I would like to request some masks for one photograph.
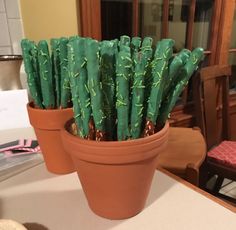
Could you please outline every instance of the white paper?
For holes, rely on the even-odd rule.
[[[30,125],[26,106],[28,102],[28,97],[27,90],[23,89],[24,90],[14,90],[0,91],[0,130],[11,129],[17,128],[30,127]]]

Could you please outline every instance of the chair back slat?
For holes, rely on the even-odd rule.
[[[217,101],[217,90],[222,89],[219,94],[223,97],[220,101],[222,109],[222,136],[221,134],[222,139],[230,139],[229,110],[229,80],[228,78],[231,74],[231,67],[227,65],[220,66],[219,64],[215,66],[211,66],[202,68],[199,72],[200,78],[202,84],[199,88],[199,92],[204,91],[199,95],[203,95],[202,106],[196,107],[201,111],[196,114],[201,117],[196,120],[204,122],[201,126],[203,127],[203,132],[205,136],[207,144],[208,149],[212,148],[213,146],[217,144],[218,140],[219,128],[220,128],[217,115],[218,102]],[[220,87],[218,87],[218,83],[220,83]]]

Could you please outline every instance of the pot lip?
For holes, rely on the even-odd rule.
[[[0,55],[0,61],[7,61],[22,60],[22,58],[23,60],[22,55],[16,55],[8,54],[10,55],[6,54],[8,55]]]
[[[68,130],[68,126],[72,123],[73,119],[74,118],[71,118],[65,123],[64,128],[60,131],[65,135],[73,141],[78,142],[85,145],[91,145],[99,147],[105,147],[124,146],[137,145],[142,144],[145,142],[151,142],[157,139],[156,137],[163,138],[161,137],[165,136],[168,131],[169,127],[169,123],[168,120],[166,121],[164,126],[161,130],[154,134],[143,138],[134,139],[130,140],[120,141],[99,141],[83,139],[77,136],[72,135]]]
[[[59,111],[64,111],[73,109],[71,108],[73,107],[64,108],[48,109],[35,108],[34,106],[34,102],[32,101],[31,101],[27,103],[27,108],[31,109],[29,110],[38,111],[48,113]]]

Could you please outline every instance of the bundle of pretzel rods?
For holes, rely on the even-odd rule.
[[[99,141],[122,141],[139,138],[151,135],[158,131],[164,125],[184,88],[204,57],[202,48],[196,48],[192,51],[183,48],[178,54],[173,54],[174,40],[170,39],[161,39],[154,47],[152,38],[129,37],[125,35],[119,39],[99,41],[93,39],[76,36],[65,38],[51,39],[50,47],[44,39],[38,43],[25,39],[21,42],[24,61],[30,92],[36,108],[47,109],[63,109],[73,104],[74,118],[77,129],[76,133],[79,137]]]

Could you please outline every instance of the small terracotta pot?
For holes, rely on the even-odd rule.
[[[74,172],[75,170],[72,159],[64,150],[62,143],[60,134],[60,130],[64,125],[67,120],[73,116],[73,112],[72,108],[60,109],[54,109],[48,110],[35,108],[32,102],[27,104],[27,108],[30,122],[34,128],[45,162],[47,169],[51,172],[57,174],[64,174]]]
[[[122,141],[107,141],[100,142],[82,139],[69,133],[70,128],[73,121],[71,120],[66,123],[65,128],[61,130],[62,139],[65,150],[71,154],[90,208],[98,215],[110,219],[123,219],[131,217],[140,212],[144,207],[147,198],[154,173],[157,163],[157,156],[164,148],[168,140],[168,135],[169,125],[167,122],[161,131],[151,136],[134,140]]]

